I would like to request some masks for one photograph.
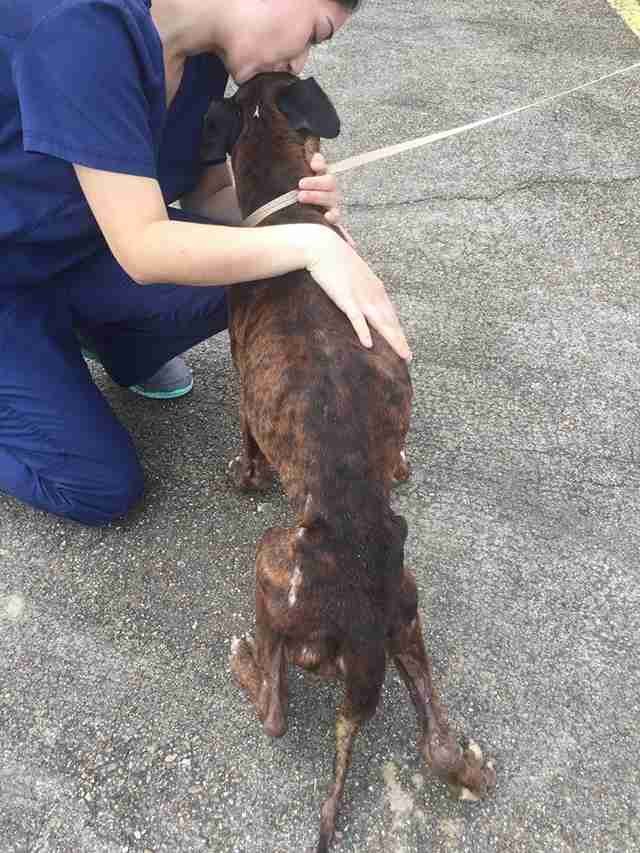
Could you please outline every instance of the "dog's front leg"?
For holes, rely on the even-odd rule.
[[[424,645],[419,617],[416,613],[413,620],[402,628],[392,642],[390,650],[397,668],[408,690],[416,711],[421,730],[420,749],[426,762],[436,774],[446,781],[461,799],[479,799],[495,786],[495,772],[491,763],[484,763],[482,753],[477,745],[469,745],[464,751],[449,729],[447,710],[441,703],[433,686],[431,664]],[[405,588],[409,589],[414,581],[408,573],[405,579]]]
[[[251,431],[247,416],[246,417],[244,400],[241,400],[240,416],[242,439],[242,446],[241,453],[230,462],[228,468],[231,479],[236,486],[244,491],[263,490],[269,488],[273,480],[273,472],[266,458],[260,449]]]

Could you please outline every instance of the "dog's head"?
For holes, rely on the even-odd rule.
[[[205,118],[201,156],[205,163],[222,162],[230,152],[239,198],[244,216],[257,206],[255,195],[265,196],[260,204],[295,187],[301,176],[312,173],[308,164],[319,145],[319,138],[335,138],[340,132],[340,121],[331,101],[313,78],[300,79],[283,71],[260,74],[243,84],[232,98],[213,102]]]

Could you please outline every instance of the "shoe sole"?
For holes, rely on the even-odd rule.
[[[129,386],[129,390],[141,396],[151,399],[173,399],[181,397],[189,393],[193,387],[193,380],[191,380],[188,386],[170,391],[145,391],[142,387],[137,385]]]

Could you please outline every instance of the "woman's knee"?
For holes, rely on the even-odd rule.
[[[112,469],[102,483],[98,481],[84,490],[77,487],[58,487],[59,500],[56,512],[87,526],[104,526],[127,515],[144,494],[144,479],[142,470],[137,460],[132,464],[115,472]]]
[[[77,460],[74,465],[68,458],[65,464],[47,466],[48,470],[39,470],[17,458],[15,454],[4,454],[0,446],[0,490],[38,509],[90,526],[103,526],[126,515],[142,496],[144,489],[144,479],[142,469],[134,452],[124,453],[115,458],[99,462],[92,460]]]

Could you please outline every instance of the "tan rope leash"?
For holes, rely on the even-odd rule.
[[[252,227],[257,225],[269,216],[297,202],[298,198],[299,190],[293,190],[277,197],[259,208],[249,216],[243,220],[242,225],[248,227]]]
[[[386,158],[451,137],[564,97],[640,67],[640,61],[631,65],[570,89],[542,98],[531,103],[502,113],[498,115],[483,119],[454,128],[350,157],[329,166],[328,173],[337,174],[354,169],[369,163]],[[243,221],[243,225],[249,227],[255,226],[274,213],[294,204],[298,197],[298,190],[293,190],[272,200],[258,209]]]

